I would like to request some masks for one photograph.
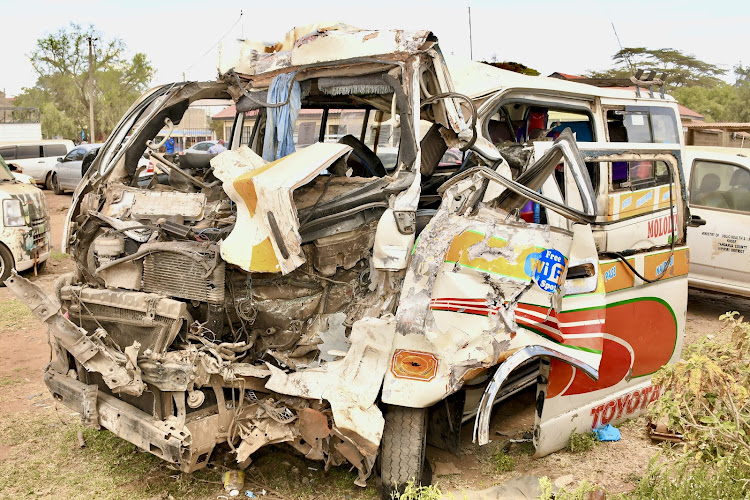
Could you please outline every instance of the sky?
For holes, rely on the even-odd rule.
[[[319,0],[272,2],[221,0],[217,2],[189,0],[131,0],[127,1],[79,0],[0,0],[0,89],[13,96],[37,81],[29,60],[38,40],[72,21],[84,25],[93,25],[102,32],[105,39],[118,38],[125,42],[130,57],[136,52],[144,52],[156,70],[152,84],[183,80],[209,80],[215,78],[220,44],[239,38],[272,42],[281,40],[291,27],[320,22],[341,22],[369,29],[429,29],[437,35],[443,52],[481,60],[516,61],[536,69],[546,76],[554,71],[576,74],[611,67],[611,57],[620,47],[612,27],[613,22],[622,45],[677,49],[728,70],[726,80],[732,82],[732,67],[738,63],[750,64],[750,3],[746,0],[684,1],[536,0],[530,2],[502,0],[489,1],[465,0],[342,2]],[[471,11],[471,51],[469,40],[469,7]]]

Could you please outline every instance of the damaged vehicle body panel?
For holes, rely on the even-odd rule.
[[[537,383],[536,451],[541,455],[565,446],[561,435],[590,422],[570,418],[570,412],[604,404],[614,391],[631,392],[652,369],[678,356],[684,317],[678,307],[683,281],[673,270],[685,255],[684,231],[676,227],[666,251],[662,240],[636,254],[610,258],[625,244],[607,236],[614,217],[606,202],[608,190],[598,179],[613,161],[663,162],[668,173],[669,208],[682,224],[680,157],[668,148],[625,148],[602,144],[579,144],[570,129],[510,161],[482,130],[482,117],[472,100],[457,92],[435,38],[430,32],[373,32],[340,25],[298,29],[273,48],[244,42],[218,82],[169,84],[146,93],[122,118],[76,192],[66,225],[65,247],[76,259],[76,271],[60,278],[53,298],[17,275],[7,283],[51,329],[56,358],[46,369],[46,382],[52,393],[91,425],[103,427],[189,472],[205,466],[216,447],[225,443],[241,466],[248,467],[257,448],[281,442],[328,467],[349,463],[359,471],[356,483],[363,486],[381,455],[380,471],[386,490],[421,476],[429,408],[441,408],[468,384],[483,380],[487,388],[476,414],[475,439],[487,443],[490,411],[497,400],[530,383]],[[236,111],[229,151],[199,158],[158,153],[158,148],[190,108],[212,99],[233,101]],[[610,311],[627,311],[649,290],[668,299],[646,303],[674,311],[675,349],[665,359],[660,350],[644,363],[624,359],[640,350],[629,336],[636,328],[609,317]],[[608,295],[609,267],[630,264],[654,284],[636,280],[628,290]],[[159,172],[146,187],[138,184],[138,160],[147,148]],[[449,148],[472,152],[461,166],[440,161]],[[530,199],[544,216],[532,222],[520,216]],[[665,252],[672,264],[648,274]],[[462,398],[452,419],[467,420]],[[409,451],[399,444],[408,439],[423,445]],[[505,384],[524,369],[523,382]]]

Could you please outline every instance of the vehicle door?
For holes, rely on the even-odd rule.
[[[56,144],[43,144],[43,151],[44,156],[42,164],[40,162],[41,168],[39,173],[39,177],[35,177],[38,183],[42,184],[45,183],[47,176],[54,168],[57,162],[57,159],[66,156],[68,152],[68,147],[63,143],[58,143]]]
[[[589,337],[602,338],[601,357],[597,380],[593,379],[574,367],[553,358],[542,364],[542,379],[547,383],[538,385],[536,448],[538,457],[565,447],[572,432],[581,432],[636,416],[644,410],[648,402],[660,396],[660,388],[651,385],[651,375],[662,366],[679,359],[683,335],[687,300],[688,249],[685,243],[686,212],[679,150],[659,149],[654,145],[589,143],[578,145],[590,171],[595,173],[598,210],[597,221],[591,225],[598,258],[591,263],[597,270],[597,286],[586,288],[565,284],[560,311],[554,324],[565,336],[581,340]],[[621,186],[612,184],[613,171],[618,172],[620,161],[628,168],[640,168],[649,186],[632,186],[633,190],[619,190]],[[651,175],[654,165],[661,165],[667,173],[665,183],[656,183]],[[570,190],[570,176],[565,164],[564,190]],[[572,281],[587,270],[582,269],[576,275],[569,270],[567,278]],[[636,211],[622,210],[622,197],[629,197],[623,208],[637,207]],[[626,240],[638,243],[623,249]]]
[[[549,151],[515,181],[488,167],[474,167],[457,174],[442,187],[443,204],[419,237],[404,284],[397,316],[397,332],[391,369],[384,383],[383,402],[413,407],[428,406],[454,392],[483,369],[502,362],[497,374],[539,357],[554,357],[575,365],[595,377],[602,351],[602,335],[567,336],[557,327],[560,302],[568,273],[574,272],[578,289],[595,290],[597,283],[596,252],[588,223],[595,220],[594,194],[570,132],[566,131]],[[566,204],[560,196],[548,197],[537,192],[550,179],[562,156],[571,158],[570,165],[577,172],[573,181],[579,210]],[[551,215],[548,223],[529,223],[520,218],[520,211],[530,198],[538,203]],[[487,443],[490,405],[483,404],[478,416],[476,436],[481,444]],[[489,389],[482,401],[494,401],[497,392]],[[501,381],[489,387],[500,388]]]
[[[750,242],[750,160],[738,156],[726,157],[713,154],[696,152],[690,159],[690,214],[706,221],[705,225],[688,228],[688,242],[691,250],[690,283],[703,288],[750,296],[750,264],[748,246]]]
[[[85,155],[85,148],[81,147],[75,148],[64,157],[62,162],[61,162],[56,165],[57,173],[60,185],[63,189],[75,189],[75,188],[80,180],[80,174],[82,161]]]

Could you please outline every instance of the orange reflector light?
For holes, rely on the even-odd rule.
[[[395,351],[392,360],[391,372],[397,378],[425,381],[429,381],[435,378],[437,373],[438,361],[437,357],[430,353],[400,349]]]

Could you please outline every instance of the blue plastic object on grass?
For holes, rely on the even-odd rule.
[[[594,431],[596,438],[600,441],[619,441],[621,438],[621,434],[619,430],[611,425],[610,423],[605,426],[599,428]]]

